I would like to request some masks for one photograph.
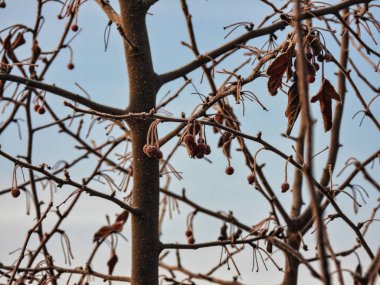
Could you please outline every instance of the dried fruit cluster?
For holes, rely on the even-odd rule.
[[[267,70],[268,77],[269,75],[268,86],[269,93],[274,96],[278,93],[278,89],[282,87],[283,76],[286,72],[286,82],[293,78],[294,82],[288,90],[288,102],[285,114],[288,120],[288,125],[286,133],[289,136],[302,107],[297,85],[297,74],[293,69],[297,70],[297,61],[292,59],[295,55],[295,33],[290,33],[287,40],[280,49],[280,55],[277,56],[269,66]],[[332,56],[327,50],[325,46],[321,41],[319,36],[319,32],[314,30],[304,32],[304,47],[303,52],[306,58],[306,71],[307,69],[306,81],[310,84],[315,82],[316,73],[320,68],[318,62],[322,63],[322,85],[317,94],[311,100],[312,103],[320,101],[322,117],[323,117],[325,131],[329,131],[332,126],[332,122],[331,99],[340,100],[340,96],[336,92],[330,82],[324,78],[324,62],[328,62],[332,60]]]
[[[163,154],[160,149],[159,146],[159,141],[157,131],[157,125],[162,121],[158,120],[155,120],[151,125],[148,131],[147,138],[147,142],[144,146],[143,148],[143,152],[149,157],[158,159],[162,159],[163,158]]]
[[[46,91],[45,93],[44,91],[39,93],[36,99],[33,107],[34,111],[41,115],[45,114],[46,111],[45,106],[45,99]]]
[[[189,155],[191,158],[195,158],[202,159],[205,155],[209,155],[211,153],[211,149],[209,145],[208,145],[204,136],[204,132],[201,124],[195,121],[193,123],[188,126],[184,134],[181,139],[181,142],[185,144]]]

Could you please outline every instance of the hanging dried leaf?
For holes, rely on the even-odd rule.
[[[114,249],[113,250],[112,248],[111,253],[109,260],[107,262],[108,270],[108,274],[110,275],[112,274],[116,264],[117,264],[118,260],[118,257]]]
[[[277,90],[282,84],[282,78],[285,72],[289,68],[290,56],[289,52],[285,52],[287,53],[283,53],[274,60],[269,66],[267,70],[267,75],[269,76],[268,85],[268,89],[271,95],[273,96],[277,94]]]
[[[121,214],[117,215],[116,222],[115,220],[116,224],[118,222],[122,222],[123,224],[127,221],[129,216],[129,212],[127,211],[123,211]]]
[[[326,132],[330,130],[332,126],[332,99],[334,99],[340,101],[340,97],[337,93],[332,85],[327,79],[323,79],[322,85],[321,86],[317,94],[311,98],[311,102],[313,103],[317,101],[319,101],[322,115],[324,123],[324,127],[325,131]]]
[[[296,82],[289,88],[288,93],[288,103],[287,107],[285,111],[285,116],[286,116],[288,120],[288,124],[287,128],[286,133],[289,136],[291,132],[295,122],[297,119],[301,109],[300,99],[297,86],[297,82]]]
[[[14,50],[19,47],[26,43],[23,33],[18,33],[15,39],[11,45],[11,49]]]
[[[109,236],[110,234],[118,232],[121,232],[123,228],[123,224],[122,222],[118,222],[116,223],[108,226],[104,226],[99,229],[95,234],[93,240],[93,242],[96,242]]]

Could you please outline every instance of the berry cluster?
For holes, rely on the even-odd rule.
[[[43,93],[38,94],[37,99],[36,97],[35,103],[33,107],[34,111],[41,115],[45,114],[46,112],[46,110],[44,106],[45,104],[45,98],[46,92],[41,92]]]
[[[193,235],[193,231],[191,229],[187,229],[185,232],[185,234],[187,238],[188,244],[193,244],[195,243],[195,239]]]
[[[324,50],[324,47],[318,35],[314,30],[306,36],[305,49],[304,51],[307,59],[307,65],[308,73],[306,78],[308,83],[314,83],[316,71],[320,69],[318,62],[323,63],[324,61],[328,62],[332,60],[332,55],[328,52]]]
[[[205,155],[209,155],[211,153],[211,149],[209,145],[207,144],[205,139],[204,136],[204,132],[201,125],[197,122],[192,123],[194,124],[189,125],[186,131],[182,137],[181,142],[185,144],[189,155],[191,158],[195,158],[202,159]],[[198,140],[197,138],[198,135]]]
[[[78,22],[78,12],[80,4],[80,2],[76,3],[76,1],[75,0],[71,0],[69,1],[65,1],[64,6],[63,4],[60,12],[57,17],[58,17],[59,20],[61,20],[70,15],[74,14],[74,22],[71,26],[71,30],[76,33],[79,29],[77,22]]]
[[[163,158],[163,154],[160,149],[159,146],[159,141],[157,131],[157,125],[162,121],[158,120],[155,120],[150,126],[147,135],[147,143],[143,146],[143,151],[148,157],[152,158],[161,159]]]

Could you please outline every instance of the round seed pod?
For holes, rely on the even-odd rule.
[[[188,145],[187,148],[188,153],[191,158],[195,158],[193,157],[197,156],[198,152],[198,148],[196,144],[192,145]]]
[[[188,244],[192,244],[191,245],[195,243],[195,240],[193,236],[192,236],[188,238]]]
[[[207,149],[207,145],[203,142],[204,143],[200,143],[197,145],[198,151],[198,153],[205,154],[205,153]]]
[[[189,229],[187,229],[185,233],[186,237],[192,237],[193,236],[193,232]]]
[[[318,54],[317,59],[317,61],[322,62],[324,61],[324,56],[322,54]]]
[[[191,134],[186,134],[183,140],[184,143],[189,146],[191,145],[195,145],[196,144],[195,141],[195,137]]]
[[[17,188],[12,188],[11,191],[12,196],[15,198],[17,198],[20,194],[20,190]]]
[[[281,191],[282,193],[286,192],[290,189],[290,185],[286,182],[285,182],[281,184]]]
[[[332,60],[332,55],[330,53],[326,53],[324,56],[325,61],[328,62]]]
[[[232,166],[228,166],[227,168],[226,166],[225,173],[228,175],[232,175],[234,172],[234,168]]]
[[[146,148],[146,153],[148,157],[156,157],[156,156],[159,151],[159,150],[156,146],[152,145],[148,145]]]
[[[38,110],[40,107],[40,105],[39,104],[35,104],[33,108],[35,112],[38,112]]]
[[[196,158],[201,159],[204,157],[204,153],[200,153],[200,151],[196,156]]]
[[[315,76],[308,74],[306,80],[307,78],[307,82],[310,83],[314,83],[315,81]]]
[[[211,154],[211,149],[210,145],[207,144],[206,147],[205,155],[207,155]]]
[[[250,185],[254,184],[256,181],[256,177],[254,173],[252,173],[247,176],[247,180]]]
[[[77,32],[79,28],[77,24],[73,24],[71,27],[71,30],[75,32]]]
[[[75,65],[74,64],[70,62],[67,66],[67,67],[69,70],[73,70],[75,67]]]
[[[44,107],[42,106],[40,106],[37,111],[40,115],[43,115],[46,111]]]
[[[159,160],[163,158],[163,154],[161,150],[158,149],[158,150],[155,155],[155,158],[159,159]]]

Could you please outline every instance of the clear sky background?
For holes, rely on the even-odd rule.
[[[66,67],[69,62],[69,50],[62,51],[44,80],[74,92],[82,92],[73,84],[77,82],[89,92],[94,101],[121,108],[126,107],[128,102],[128,81],[122,44],[116,29],[112,26],[108,50],[104,52],[103,36],[108,20],[99,7],[91,0],[80,7],[78,24],[82,32],[72,41],[75,69],[71,72]],[[172,179],[170,190],[179,194],[184,187],[189,198],[212,210],[231,211],[243,224],[254,225],[269,215],[269,204],[245,181],[248,174],[241,152],[232,151],[232,163],[236,173],[230,177],[223,173],[227,163],[220,149],[216,149],[217,137],[208,129],[208,139],[213,148],[210,158],[211,164],[205,160],[193,160],[188,157],[184,148],[180,149],[171,162],[177,171],[182,172],[183,180]],[[241,21],[252,22],[257,25],[271,11],[259,1],[188,0],[200,52],[205,53],[244,33],[244,28],[238,29],[224,40],[227,31],[222,27]],[[169,71],[193,60],[193,53],[179,42],[188,40],[186,25],[179,1],[171,0],[161,0],[150,9],[147,21],[155,71],[159,74]],[[284,93],[271,98],[266,87],[267,79],[263,78],[246,85],[244,89],[254,92],[269,111],[263,111],[257,103],[246,101],[244,118],[242,104],[233,107],[242,120],[241,128],[244,132],[254,135],[261,130],[263,138],[287,154],[292,154],[292,141],[281,136],[286,130],[286,120],[284,113],[288,99]],[[63,224],[61,228],[66,231],[70,238],[74,255],[72,266],[82,266],[93,247],[92,238],[95,231],[105,223],[105,215],[109,214],[112,219],[121,210],[108,202],[97,198],[83,197],[71,216]],[[361,107],[351,88],[349,88],[343,120],[341,140],[343,145],[336,168],[340,171],[349,157],[364,159],[379,149],[380,134],[368,118],[359,127],[360,118],[351,119]],[[0,262],[10,264],[18,257],[17,253],[8,254],[21,246],[27,231],[35,222],[33,208],[29,216],[25,215],[25,195],[18,199],[2,195],[0,199]],[[73,158],[80,153],[66,135],[58,134],[56,128],[38,133],[34,149],[33,164],[38,165],[43,162],[53,165],[59,160]],[[252,262],[252,250],[248,249],[235,257],[245,284],[278,284],[284,275],[268,262],[268,271],[260,264],[260,272],[251,272]],[[34,1],[18,0],[7,0],[7,9],[0,9],[0,28],[16,23],[32,25],[36,9]],[[258,162],[266,164],[264,171],[286,208],[290,209],[291,193],[280,194],[280,186],[284,179],[284,161],[270,152],[262,151],[258,157]],[[51,2],[44,11],[45,24],[41,32],[40,45],[46,49],[54,49],[63,29],[63,22],[57,20],[59,6]],[[195,272],[206,272],[219,262],[220,248],[183,252],[183,265]],[[163,229],[162,241],[185,243],[186,217],[191,209],[179,202],[181,214],[175,213],[171,221],[167,220]],[[1,149],[13,155],[26,154],[26,127],[21,123],[22,141],[18,137],[18,127],[14,124],[0,136]],[[198,214],[194,223],[196,242],[214,241],[219,236],[220,221]],[[329,235],[336,251],[348,249],[355,243],[355,236],[345,224],[338,220],[329,224]],[[183,111],[188,115],[200,101],[193,86],[188,85],[180,98],[166,110],[178,117]],[[369,216],[379,194],[359,176],[355,181],[367,189],[370,196],[357,215],[350,215],[355,223],[365,220]],[[317,121],[315,128],[315,152],[320,151],[328,145],[330,133],[324,133],[319,104],[314,104],[312,111]],[[130,243],[119,238],[118,252],[120,262],[116,265],[115,274],[130,275]],[[11,186],[13,164],[0,157],[0,190]],[[92,157],[70,172],[72,178],[78,181],[92,172],[91,163],[98,161]],[[93,262],[93,269],[105,272],[110,249],[104,244]],[[352,56],[358,62],[362,72],[378,87],[380,77],[356,53]],[[379,226],[374,222],[366,237],[371,248],[375,251],[379,245]],[[242,51],[227,60],[219,69],[231,70],[247,59]],[[61,116],[73,113],[68,109],[63,107],[61,98],[48,94],[47,100]],[[200,93],[206,94],[210,91],[206,81],[200,82],[201,72],[192,72],[189,76]],[[64,259],[58,235],[49,244],[49,250],[57,251],[56,264],[63,265]],[[98,143],[105,140],[105,124],[94,126],[88,141],[95,139]],[[169,90],[172,94],[184,83],[181,79],[161,87],[158,97],[159,101]],[[327,156],[326,151],[315,158],[315,177],[319,178]],[[346,213],[353,213],[352,201],[343,194],[336,199]],[[54,205],[61,203],[73,189],[64,186],[54,195]],[[300,284],[320,284],[316,279],[310,279],[308,272],[301,265]],[[310,249],[305,255],[311,257],[315,256],[315,237],[308,232],[306,239]],[[375,95],[353,75],[367,102]],[[329,62],[326,66],[327,77],[336,85],[335,66]],[[49,116],[36,116],[32,117],[36,126],[44,124],[52,120]],[[223,266],[218,276],[228,279],[237,274]],[[338,57],[339,51],[331,38],[327,35],[326,40],[329,49]],[[174,128],[173,122],[159,127],[159,136]],[[354,167],[350,167],[339,177],[334,176],[334,183],[342,182]],[[268,38],[250,40],[249,45],[261,47]],[[355,267],[357,262],[355,256],[350,256],[342,265]],[[378,99],[370,108],[376,116],[380,111],[380,103]],[[316,82],[310,89],[310,94],[315,94],[319,87],[320,77],[319,73]],[[40,190],[41,196],[47,202],[50,195],[48,189]],[[240,72],[244,77],[250,73],[253,65],[248,65]],[[248,141],[251,152],[255,152],[262,146]],[[379,162],[370,171],[379,180]],[[94,188],[105,191],[109,191],[105,185],[93,183]],[[54,223],[55,218],[53,214],[47,220],[46,230]],[[364,251],[359,249],[361,259],[367,264],[368,260]],[[163,148],[165,155],[175,143],[174,141]],[[218,75],[215,82],[220,83],[225,79],[225,75]],[[281,263],[282,255],[278,252],[272,256]],[[0,117],[0,124],[9,112],[9,107]],[[278,33],[278,44],[284,39],[285,34]],[[290,180],[292,184],[293,167],[289,167]],[[102,284],[101,279],[94,279],[91,284]],[[167,259],[168,264],[174,260],[173,252]],[[379,20],[380,16],[379,9],[372,11]],[[119,148],[112,155],[123,153],[124,148]],[[123,233],[129,237],[129,223]],[[29,45],[19,54],[28,54]],[[335,213],[330,207],[325,214]],[[111,134],[117,137],[121,133],[116,131]],[[284,1],[274,1],[278,7]],[[36,244],[36,240],[31,240],[31,248]],[[16,116],[23,119],[23,111]],[[18,179],[22,182],[22,175],[18,172]],[[297,134],[297,123],[292,134]],[[331,5],[339,1],[326,1]],[[110,2],[117,8],[117,1]],[[82,129],[87,131],[88,124]],[[125,193],[118,193],[119,198]]]

